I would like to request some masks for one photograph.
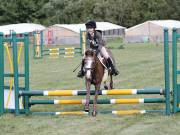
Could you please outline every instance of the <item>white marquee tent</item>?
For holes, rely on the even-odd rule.
[[[152,21],[147,21],[141,24],[134,26],[130,28],[126,29],[125,36],[125,42],[129,43],[142,42],[159,42],[163,42],[163,30],[165,27],[169,29],[170,36],[169,34],[170,40],[171,38],[172,28],[176,27],[179,31],[180,27],[180,21],[172,20],[156,20]]]
[[[30,33],[34,31],[40,31],[45,29],[45,27],[43,25],[30,23],[21,23],[19,24],[12,24],[8,25],[0,26],[0,32],[3,32],[5,36],[6,35],[9,35],[11,31],[13,31],[17,33],[17,34],[21,34],[26,32],[29,33]]]
[[[56,24],[54,25],[49,27],[43,31],[44,39],[44,44],[48,45],[49,44],[53,45],[62,44],[79,44],[80,42],[80,30],[84,31],[85,29],[86,31],[85,24]],[[97,30],[101,30],[104,38],[107,39],[107,38],[120,37],[124,37],[125,31],[125,27],[120,26],[115,24],[113,24],[109,22],[97,22]]]

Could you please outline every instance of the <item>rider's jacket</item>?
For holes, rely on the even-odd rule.
[[[87,39],[86,42],[87,49],[90,48],[94,50],[97,50],[101,48],[101,46],[105,46],[105,42],[102,38],[102,35],[99,31],[95,31],[94,36],[95,37],[90,37],[92,36],[88,33],[87,32],[86,39]]]

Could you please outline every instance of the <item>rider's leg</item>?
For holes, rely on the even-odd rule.
[[[109,67],[111,67],[112,71],[113,76],[114,75],[118,75],[119,73],[119,72],[116,67],[114,62],[109,55],[105,47],[103,45],[100,50],[100,51],[103,56],[107,61]]]
[[[84,75],[83,66],[84,68],[84,56],[81,63],[81,68],[79,72],[78,73],[77,77],[83,77]]]

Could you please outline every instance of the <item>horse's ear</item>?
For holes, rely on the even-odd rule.
[[[87,51],[85,51],[85,56],[87,56]]]
[[[91,50],[89,49],[85,51],[85,56],[87,56],[91,55],[92,56],[93,55]]]

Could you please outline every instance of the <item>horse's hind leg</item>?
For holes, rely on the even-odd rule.
[[[95,86],[95,94],[93,104],[93,110],[92,115],[95,116],[96,116],[97,112],[97,101],[100,88],[100,84],[96,85]]]
[[[109,89],[113,89],[113,78],[111,74],[110,76],[110,80]]]

